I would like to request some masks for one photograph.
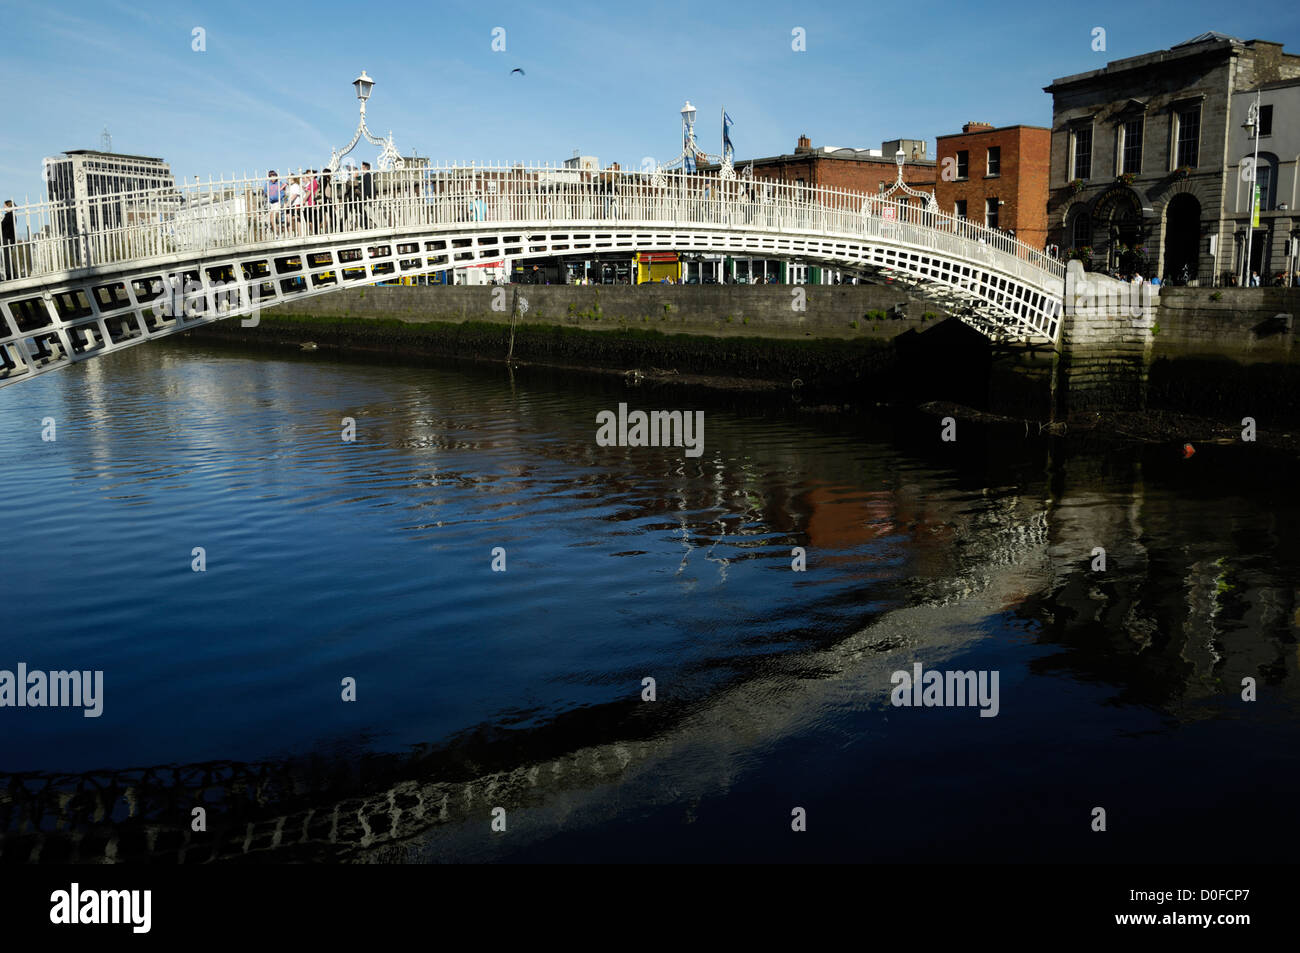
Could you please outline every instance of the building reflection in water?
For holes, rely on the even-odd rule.
[[[1254,677],[1284,711],[1297,712],[1298,631],[1296,506],[1273,485],[1224,494],[1244,478],[1241,465],[1201,452],[1194,471],[1134,451],[1131,459],[1053,452],[1018,470],[991,453],[976,466],[952,461],[932,446],[883,442],[872,421],[768,418],[739,400],[708,403],[705,455],[690,459],[671,449],[597,447],[594,414],[629,398],[644,406],[686,407],[685,391],[638,392],[517,372],[503,388],[497,373],[393,372],[271,360],[235,360],[179,348],[130,351],[91,363],[50,390],[59,414],[84,429],[73,469],[113,500],[158,501],[142,484],[201,480],[254,495],[295,491],[292,504],[322,514],[364,504],[384,509],[393,538],[443,547],[450,531],[484,523],[508,541],[544,526],[562,556],[595,551],[623,593],[655,588],[653,613],[692,620],[676,637],[701,643],[702,662],[720,671],[706,694],[650,712],[628,699],[544,712],[524,729],[503,701],[497,716],[398,752],[370,751],[368,738],[353,738],[343,752],[90,773],[23,772],[11,762],[0,777],[0,861],[245,858],[343,860],[477,815],[492,796],[533,803],[614,782],[665,751],[705,703],[763,670],[765,658],[750,659],[715,633],[735,624],[739,646],[764,640],[790,654],[830,649],[891,609],[967,604],[994,579],[1002,599],[971,625],[970,641],[1013,638],[1000,614],[1029,625],[1034,651],[1021,661],[1029,676],[1104,687],[1111,706],[1140,706],[1178,724],[1236,716],[1242,677]],[[208,805],[210,837],[194,838],[188,821],[194,804]],[[809,573],[790,579],[791,548],[807,549]],[[357,444],[344,447],[338,434],[344,415],[358,421]],[[303,413],[282,413],[286,394],[311,402]],[[784,616],[763,619],[779,584]],[[1090,568],[1098,546],[1106,549],[1106,571]],[[797,677],[782,690],[798,695]]]

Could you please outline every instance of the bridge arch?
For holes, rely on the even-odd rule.
[[[1062,264],[1006,235],[935,211],[841,190],[774,185],[772,199],[750,200],[742,189],[708,176],[679,174],[660,186],[657,178],[635,177],[606,192],[594,180],[556,179],[554,170],[500,169],[486,176],[449,175],[431,182],[406,169],[393,173],[378,198],[337,223],[318,212],[311,227],[277,228],[276,211],[257,206],[255,182],[226,183],[219,194],[191,196],[155,221],[144,215],[110,234],[56,237],[25,251],[26,260],[54,264],[0,285],[0,385],[179,330],[355,285],[497,260],[664,250],[764,257],[813,263],[862,274],[901,276],[921,287],[937,289],[972,306],[971,323],[986,332],[1056,342],[1064,288]],[[147,202],[157,215],[157,197],[120,198],[124,204]]]

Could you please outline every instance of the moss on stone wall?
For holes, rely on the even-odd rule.
[[[591,330],[556,324],[519,323],[515,329],[514,357],[520,362],[625,369],[653,369],[787,383],[796,378],[808,385],[832,385],[836,388],[861,389],[867,380],[882,382],[895,364],[895,351],[888,342],[815,338],[797,340],[735,335],[723,337],[663,332],[653,328],[625,327],[612,330]],[[477,321],[411,323],[391,318],[277,314],[263,317],[257,328],[243,328],[238,321],[221,322],[189,332],[201,339],[222,340],[249,345],[292,345],[306,341],[347,351],[429,355],[503,361],[509,347],[509,324]]]

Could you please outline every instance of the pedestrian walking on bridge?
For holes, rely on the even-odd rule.
[[[0,222],[0,239],[3,249],[3,259],[0,263],[0,267],[3,271],[3,280],[15,279],[17,262],[15,245],[16,241],[14,212],[15,206],[11,198],[5,201],[3,218]]]

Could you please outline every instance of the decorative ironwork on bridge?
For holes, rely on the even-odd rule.
[[[729,146],[729,137],[726,130],[729,122],[724,109],[722,113],[722,155],[706,154],[699,146],[696,140],[694,130],[696,109],[687,99],[681,111],[683,131],[683,148],[677,157],[665,164],[658,165],[651,171],[656,185],[663,188],[666,183],[664,175],[668,170],[679,169],[692,173],[697,170],[697,161],[702,159],[719,165],[719,179],[726,181],[734,180],[736,176],[733,164],[733,153]]]
[[[693,105],[683,107],[683,150],[673,164],[639,172],[520,166],[431,166],[403,161],[391,139],[377,139],[366,128],[365,107],[374,83],[364,72],[354,81],[360,106],[359,129],[344,149],[334,151],[327,169],[334,170],[362,137],[383,148],[378,171],[346,183],[323,175],[302,205],[288,207],[262,178],[237,178],[31,204],[13,210],[20,241],[4,248],[0,303],[0,386],[180,330],[345,287],[499,261],[577,255],[671,251],[766,257],[819,264],[862,275],[883,275],[964,307],[961,318],[987,334],[1057,341],[1064,293],[1064,264],[1003,233],[940,212],[933,196],[905,185],[900,155],[897,183],[877,196],[840,189],[739,179],[732,165],[723,111],[723,156],[706,156],[695,141]],[[699,156],[720,162],[719,170],[694,171]]]
[[[380,138],[371,134],[366,124],[366,104],[375,83],[363,69],[358,77],[353,82],[359,102],[360,119],[357,129],[349,144],[341,150],[334,150],[325,170],[331,173],[337,171],[341,162],[355,147],[363,136],[371,144],[380,146],[382,150],[377,164],[381,170],[398,169],[404,167],[404,160],[395,148],[391,131],[386,139]]]
[[[897,178],[895,183],[883,191],[881,197],[887,199],[899,192],[911,197],[917,197],[923,200],[926,211],[930,213],[937,213],[939,209],[935,193],[916,190],[908,186],[903,179],[905,159],[905,152],[900,149],[894,154],[897,167]]]

